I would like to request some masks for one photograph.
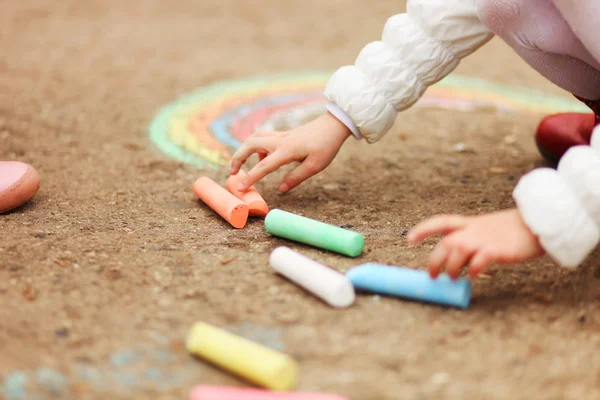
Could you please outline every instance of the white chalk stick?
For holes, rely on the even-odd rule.
[[[286,247],[278,247],[270,254],[270,264],[276,271],[323,300],[334,307],[347,307],[354,303],[355,297],[354,287],[348,278],[344,275]]]

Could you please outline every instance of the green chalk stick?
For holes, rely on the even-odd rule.
[[[356,257],[360,255],[364,247],[364,238],[361,234],[311,219],[277,209],[275,209],[269,212],[265,220],[265,226],[267,231],[273,235],[332,251],[352,257]]]

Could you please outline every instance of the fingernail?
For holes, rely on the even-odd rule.
[[[244,185],[245,184],[242,183],[238,184],[237,189],[239,191],[243,191],[244,189]]]
[[[283,192],[287,192],[289,190],[289,186],[285,183],[282,183],[279,188],[280,191]]]

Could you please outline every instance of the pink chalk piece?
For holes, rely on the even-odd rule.
[[[213,386],[202,385],[197,387],[191,392],[190,400],[350,400],[346,397],[330,394],[308,393],[294,393],[274,392],[266,390],[250,388]]]
[[[269,211],[268,205],[253,185],[245,192],[241,192],[236,188],[243,180],[247,176],[241,169],[237,175],[232,175],[227,179],[226,186],[229,192],[249,206],[249,216],[265,217]]]
[[[31,166],[22,162],[6,161],[0,161],[0,214],[11,210],[20,206],[30,200],[38,191],[40,184],[40,179],[36,170]]]

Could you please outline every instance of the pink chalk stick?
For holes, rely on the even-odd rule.
[[[249,215],[254,216],[265,217],[269,211],[268,205],[253,185],[245,192],[241,192],[236,188],[243,180],[247,176],[241,169],[237,175],[233,175],[228,178],[226,182],[226,186],[230,193],[231,193],[249,206]]]
[[[238,387],[226,387],[201,385],[196,387],[191,393],[190,400],[350,400],[346,397],[328,394],[308,393],[292,393],[274,392],[267,390]]]

